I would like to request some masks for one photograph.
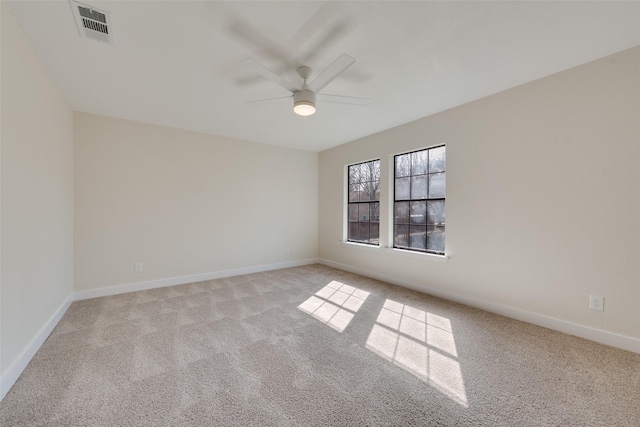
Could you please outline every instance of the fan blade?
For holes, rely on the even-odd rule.
[[[241,77],[235,79],[235,83],[239,86],[247,86],[255,84],[264,82],[264,78],[260,75],[252,74],[251,76]]]
[[[250,58],[246,58],[243,62],[244,62],[253,67],[255,71],[259,73],[266,78],[269,79],[293,93],[299,90],[299,88],[281,77],[271,70],[254,60]]]
[[[321,32],[327,27],[327,25],[334,21],[343,11],[345,5],[339,2],[318,2],[313,5],[320,5],[317,9],[307,21],[300,28],[291,39],[294,47],[299,48],[306,43],[316,35]]]
[[[291,39],[291,47],[293,52],[303,52],[302,47],[307,53],[301,57],[302,63],[311,63],[311,59],[317,56],[320,50],[327,48],[329,43],[333,41],[337,35],[342,32],[345,23],[344,14],[345,3],[332,1],[324,3],[317,2],[320,6],[300,29]],[[335,24],[338,19],[342,22]],[[340,16],[344,17],[341,20]]]
[[[247,45],[255,50],[257,48],[259,52],[261,52],[284,62],[289,67],[293,68],[297,67],[297,63],[294,58],[292,58],[286,49],[263,34],[257,32],[247,24],[236,20],[229,28],[230,32]]]
[[[339,98],[334,98],[336,99],[330,98],[332,99],[326,99],[322,100],[323,104],[327,103],[328,104],[335,104],[352,106],[361,107],[367,107],[368,105],[367,103],[363,102],[355,102],[348,100],[342,100]]]
[[[316,94],[321,97],[328,97],[322,102],[327,102],[343,104],[362,106],[367,106],[371,100],[371,98],[366,98],[349,96],[329,94],[325,94],[321,93],[322,94]]]
[[[246,101],[245,104],[250,104],[263,102],[276,100],[285,99],[291,99],[292,97],[292,95],[288,95],[290,96],[279,97],[262,99],[250,101]]]
[[[320,38],[313,43],[312,47],[308,49],[308,53],[303,57],[302,62],[306,63],[310,63],[331,45],[334,44],[337,39],[345,34],[348,26],[346,20],[344,20],[335,24]]]
[[[320,93],[316,95],[323,96],[334,97],[339,98],[343,98],[361,100],[366,100],[368,101],[372,99],[370,98],[358,97],[341,95],[333,94]]]
[[[326,68],[308,85],[309,89],[315,92],[320,91],[330,83],[340,74],[355,62],[355,59],[346,54],[342,54]]]

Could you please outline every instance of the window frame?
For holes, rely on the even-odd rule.
[[[391,179],[390,216],[390,237],[389,235],[390,247],[394,250],[405,251],[418,254],[425,254],[440,257],[446,257],[446,220],[438,227],[442,227],[444,238],[444,245],[442,251],[438,250],[428,249],[428,241],[425,241],[425,249],[411,247],[411,237],[409,233],[407,236],[407,246],[396,244],[396,225],[405,225],[410,228],[411,226],[411,219],[410,215],[408,224],[396,223],[396,203],[408,203],[411,210],[411,202],[442,201],[444,205],[443,214],[446,219],[446,143],[441,143],[435,145],[409,151],[398,153],[391,156],[391,163],[393,171]],[[444,173],[445,177],[445,187],[443,197],[425,198],[412,199],[411,190],[411,184],[409,184],[409,199],[396,199],[396,184],[398,178],[409,178],[409,183],[411,183],[411,178],[415,176],[429,176],[437,173]],[[432,150],[437,149],[445,146],[445,152],[444,169],[441,171],[431,172],[428,168],[425,174],[412,175],[412,163],[409,164],[409,175],[397,177],[397,158],[403,156],[425,151],[429,155]],[[424,225],[425,231],[425,236],[428,236],[429,225],[428,222],[428,203],[425,203],[425,221]],[[427,196],[429,191],[429,183],[427,179]],[[429,163],[429,158],[427,158],[427,166]]]
[[[345,221],[345,235],[344,242],[350,244],[365,245],[368,247],[380,248],[380,225],[381,199],[380,195],[381,179],[381,169],[382,163],[380,158],[373,159],[347,164],[345,168],[346,179],[345,180],[346,198]],[[377,181],[366,181],[369,182],[377,182],[377,199],[366,201],[351,201],[350,196],[352,184],[360,184],[363,182],[353,183],[351,181],[350,167],[378,162],[378,168]],[[350,221],[350,205],[360,205],[362,204],[369,204],[369,215],[367,223],[369,224],[369,241],[351,239],[350,236],[351,223],[359,224],[365,222],[360,220],[360,215],[358,215],[358,221]],[[377,241],[371,243],[371,226],[372,222],[377,223],[378,228]],[[378,210],[377,221],[372,221],[371,208],[376,202]]]

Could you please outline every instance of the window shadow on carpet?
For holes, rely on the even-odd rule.
[[[365,344],[366,348],[438,390],[463,407],[468,407],[468,401],[450,319],[386,298],[372,327]],[[297,308],[340,333],[344,332],[365,302],[370,293],[361,289],[333,280],[301,304]]]
[[[370,293],[334,280],[329,283],[314,295],[298,306],[300,310],[310,315],[339,332],[343,332],[349,324],[369,295]]]
[[[467,397],[453,333],[449,319],[392,300],[387,298],[382,308],[366,342],[366,347],[370,350],[434,387],[464,407],[468,407]]]

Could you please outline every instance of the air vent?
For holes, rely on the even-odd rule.
[[[93,39],[114,45],[113,28],[111,21],[111,16],[109,12],[104,11],[70,0],[77,26],[81,36]]]

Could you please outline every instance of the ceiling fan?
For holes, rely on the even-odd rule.
[[[293,97],[293,112],[301,116],[308,116],[313,115],[316,111],[316,95],[357,100],[367,100],[363,98],[318,93],[323,89],[355,62],[355,59],[348,55],[343,53],[310,82],[307,82],[313,71],[309,66],[301,66],[297,68],[297,73],[302,79],[302,84],[298,86],[293,84],[265,66],[250,58],[246,58],[244,62],[251,66],[259,73],[263,76],[290,91],[293,94],[285,97],[264,99],[250,102],[259,102]]]

